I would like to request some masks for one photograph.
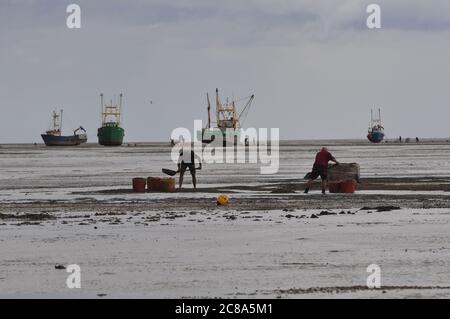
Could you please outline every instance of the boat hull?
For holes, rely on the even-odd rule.
[[[384,138],[384,133],[382,132],[376,131],[374,132],[369,132],[369,134],[367,136],[368,140],[373,143],[378,143],[382,142]]]
[[[41,136],[44,142],[47,146],[76,146],[87,142],[87,138],[78,136],[79,135],[65,136],[61,136],[45,134],[42,134]]]
[[[97,137],[98,135],[98,142],[100,145],[107,146],[118,146],[122,145],[123,141],[124,133],[124,129],[118,126],[104,126],[100,128],[99,127]]]
[[[241,134],[241,130],[239,129],[233,130],[235,129],[222,130],[218,128],[211,128],[209,129],[203,129],[197,133],[197,138],[202,140],[202,143],[206,144],[215,143],[219,143],[222,141],[223,146],[230,146],[242,144],[240,140]]]

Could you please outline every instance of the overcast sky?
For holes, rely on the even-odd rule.
[[[96,131],[100,124],[99,93],[103,92],[106,98],[124,94],[123,125],[126,131],[126,141],[166,141],[175,127],[183,126],[193,129],[193,119],[206,119],[206,91],[212,94],[217,86],[224,95],[247,96],[254,93],[256,97],[244,126],[263,127],[278,127],[283,139],[366,138],[371,106],[381,107],[387,136],[450,137],[450,0],[377,0],[368,1],[346,0],[323,1],[311,0],[75,0],[65,1],[43,0],[0,0],[0,143],[42,142],[39,135],[49,127],[52,109],[64,109],[64,130],[67,134],[80,125],[87,129],[90,142],[96,142]],[[369,3],[378,3],[382,10],[382,29],[369,31],[366,26],[366,8]],[[66,6],[71,3],[80,4],[82,11],[82,29],[72,31],[66,27]]]

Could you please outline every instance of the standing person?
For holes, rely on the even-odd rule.
[[[180,172],[179,183],[179,189],[183,188],[182,187],[185,170],[188,168],[192,177],[192,182],[195,190],[197,182],[196,177],[196,173],[195,160],[197,159],[199,163],[199,171],[202,167],[201,158],[193,151],[191,147],[187,148],[183,147],[180,151],[180,155],[178,161],[178,171]]]
[[[328,150],[326,147],[322,147],[321,151],[316,154],[315,160],[310,177],[307,183],[304,193],[308,193],[313,181],[320,176],[322,180],[322,194],[325,194],[327,174],[328,164],[329,161],[332,161],[338,164],[338,161],[334,157]]]

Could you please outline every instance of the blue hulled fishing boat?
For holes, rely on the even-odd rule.
[[[371,122],[369,128],[367,137],[370,142],[374,143],[378,143],[382,142],[385,136],[384,129],[381,122],[381,112],[379,108],[378,110],[378,118],[374,118],[373,111],[372,109],[371,112]]]
[[[87,142],[87,138],[85,129],[81,126],[75,130],[73,135],[67,136],[61,136],[62,126],[62,119],[63,111],[61,110],[58,114],[55,110],[52,117],[53,119],[53,127],[44,134],[40,135],[47,146],[75,146]]]

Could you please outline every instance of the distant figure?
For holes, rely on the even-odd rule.
[[[192,182],[195,190],[197,182],[196,177],[196,173],[195,160],[197,159],[199,163],[199,171],[202,167],[201,158],[190,148],[182,148],[180,151],[180,155],[178,161],[178,169],[180,173],[179,182],[179,189],[183,188],[182,187],[185,170],[188,168],[192,177]]]
[[[416,143],[419,143],[420,142],[418,137],[416,137]]]
[[[338,161],[334,157],[327,149],[326,147],[322,147],[321,151],[316,154],[315,161],[308,181],[305,189],[304,193],[308,193],[313,181],[320,176],[322,180],[322,194],[325,194],[328,165],[328,161],[332,161],[338,164]]]
[[[402,137],[400,135],[399,137],[399,141],[401,144],[402,141]]]

